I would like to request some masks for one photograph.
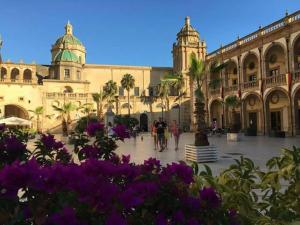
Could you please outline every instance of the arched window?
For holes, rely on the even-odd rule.
[[[30,69],[26,69],[23,74],[23,79],[26,80],[31,80],[32,78],[32,71]]]
[[[19,79],[19,75],[20,73],[18,69],[17,68],[13,68],[15,69],[12,69],[11,74],[11,80],[14,81]]]
[[[1,80],[5,80],[7,77],[7,69],[3,67],[1,69],[1,74],[0,78]]]

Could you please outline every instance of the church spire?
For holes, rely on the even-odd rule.
[[[68,20],[67,24],[65,26],[65,34],[72,35],[73,35],[73,28],[69,20]]]

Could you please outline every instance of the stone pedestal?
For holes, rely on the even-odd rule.
[[[241,140],[241,134],[239,133],[227,133],[227,141],[237,142]]]
[[[206,146],[197,146],[193,145],[189,144],[191,145],[185,145],[185,156],[187,161],[198,162],[196,163],[210,162],[214,162],[218,160],[217,154],[217,150],[216,146],[212,145]]]

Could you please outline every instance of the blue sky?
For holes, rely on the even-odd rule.
[[[191,23],[200,33],[200,37],[206,40],[209,52],[236,39],[238,35],[243,36],[256,30],[260,25],[264,26],[283,17],[286,10],[291,13],[300,9],[299,0],[253,0],[249,1],[235,0],[104,0],[0,0],[0,33],[5,41],[2,50],[2,56],[5,60],[9,59],[16,62],[22,59],[27,63],[34,61],[40,64],[50,64],[50,49],[55,40],[64,33],[64,26],[68,19],[73,23],[74,34],[85,44],[87,51],[87,63],[108,64],[131,65],[172,66],[172,44],[176,39],[176,35],[182,26],[186,15],[191,16]]]

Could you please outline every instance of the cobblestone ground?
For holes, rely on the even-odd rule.
[[[214,174],[218,173],[222,170],[226,168],[242,155],[252,159],[256,165],[263,169],[267,160],[274,156],[279,155],[282,148],[291,148],[294,146],[300,147],[300,137],[280,138],[273,138],[264,136],[250,137],[243,137],[240,142],[227,142],[225,135],[218,137],[209,137],[210,144],[217,145],[219,160],[213,163],[206,163],[211,167]],[[125,142],[118,142],[119,147],[116,152],[120,155],[130,155],[133,162],[138,163],[143,163],[144,160],[153,157],[159,159],[163,165],[174,162],[185,161],[185,155],[184,148],[185,144],[192,144],[195,136],[191,133],[185,133],[181,135],[178,152],[174,150],[174,138],[169,138],[169,148],[160,153],[159,151],[154,149],[153,139],[149,133],[144,133],[136,138],[126,139]],[[33,142],[32,140],[29,144],[29,149],[34,149]],[[68,149],[72,149],[72,146],[67,146]],[[55,138],[61,139],[60,135]]]
[[[243,137],[240,142],[227,142],[226,135],[219,137],[209,137],[210,144],[217,145],[219,160],[216,162],[208,164],[212,169],[215,174],[226,168],[242,155],[252,159],[256,165],[263,169],[267,160],[274,156],[279,155],[282,148],[292,148],[293,146],[300,147],[300,137],[280,138],[273,138],[264,136],[250,137]],[[131,160],[137,163],[141,163],[146,159],[150,157],[154,157],[160,160],[164,164],[170,163],[182,160],[185,160],[185,155],[184,148],[185,144],[193,143],[194,137],[193,133],[184,133],[181,137],[178,151],[174,151],[174,139],[170,137],[169,144],[169,148],[163,152],[159,152],[154,149],[153,139],[149,133],[145,133],[136,138],[136,140],[132,139],[127,140],[123,143],[119,142],[118,154],[131,155]],[[143,136],[143,140],[141,140],[141,136]]]

